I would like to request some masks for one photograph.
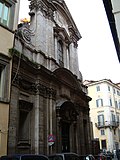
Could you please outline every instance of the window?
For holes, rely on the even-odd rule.
[[[119,97],[120,94],[118,90],[117,89],[117,94]]]
[[[120,129],[118,127],[118,132],[119,142],[120,140]]]
[[[102,149],[106,149],[106,140],[101,140],[101,143]]]
[[[101,135],[105,135],[105,130],[103,128],[101,131],[100,129]]]
[[[96,89],[98,91],[100,91],[100,86],[97,86]]]
[[[114,130],[114,135],[116,135],[116,130],[114,128],[113,132]]]
[[[18,135],[18,139],[19,143],[22,143],[23,140],[25,142],[26,140],[26,143],[31,143],[29,142],[30,138],[30,132],[31,134],[30,129],[31,125],[31,121],[30,117],[33,106],[33,104],[29,102],[22,100],[20,100],[19,103],[19,120]]]
[[[0,67],[0,97],[3,97],[4,91],[4,72],[5,68],[3,64],[3,67],[1,64]]]
[[[9,87],[10,83],[9,85],[10,77],[10,70],[9,72],[10,68],[9,58],[4,55],[4,56],[0,54],[0,100],[3,101],[7,102],[9,97],[9,89],[10,85]]]
[[[104,124],[104,115],[102,114],[100,115],[98,115],[98,126],[103,126]]]
[[[119,123],[119,115],[117,115],[117,123]]]
[[[115,116],[112,112],[111,117],[112,115],[112,122],[115,122]]]
[[[113,88],[113,93],[116,94],[116,90],[114,89]]]
[[[62,68],[64,66],[63,59],[63,45],[62,41],[58,41],[58,58],[59,64]]]
[[[11,30],[13,30],[14,22],[14,17],[16,13],[15,12],[15,3],[17,3],[17,1],[13,0],[5,0],[7,1],[3,0],[0,0],[0,24],[10,29]]]
[[[0,23],[1,23],[6,26],[8,26],[9,16],[9,5],[0,1]]]
[[[110,97],[109,102],[109,106],[112,106],[112,99]]]
[[[118,104],[119,110],[120,108],[120,100]]]
[[[108,86],[108,91],[110,91],[110,86]]]
[[[97,99],[96,102],[96,106],[98,107],[103,106],[103,100],[101,99]]]
[[[115,103],[115,107],[118,108],[118,104],[116,100]]]

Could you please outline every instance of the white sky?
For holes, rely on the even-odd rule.
[[[78,47],[79,67],[79,69],[83,76],[83,80],[93,80],[110,79],[115,83],[116,83],[120,82],[120,66],[114,44],[109,26],[104,8],[102,1],[103,0],[65,0],[66,3],[79,30],[82,37],[83,38],[79,40]],[[19,14],[20,19],[23,18],[28,17],[29,8],[28,10],[29,1],[27,0],[21,0],[20,11],[20,16]]]

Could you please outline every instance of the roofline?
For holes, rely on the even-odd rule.
[[[109,79],[103,79],[95,81],[93,80],[85,80],[83,83],[86,81],[88,81],[88,84],[85,85],[88,86],[88,87],[94,85],[99,84],[104,82],[108,83],[113,86],[119,89],[120,89],[120,85],[119,87],[120,83],[120,82],[118,83],[114,83]]]

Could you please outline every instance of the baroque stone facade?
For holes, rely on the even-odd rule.
[[[30,0],[30,13],[31,19],[30,23],[19,24],[15,37],[15,42],[14,49],[11,49],[12,58],[13,62],[11,96],[10,109],[10,113],[8,149],[8,153],[39,153],[50,154],[58,152],[75,152],[80,154],[91,153],[91,138],[90,131],[89,108],[88,102],[92,99],[85,94],[86,87],[82,83],[82,76],[78,67],[77,46],[77,42],[81,37],[79,32],[64,1],[58,0]],[[48,138],[52,135],[52,141]]]

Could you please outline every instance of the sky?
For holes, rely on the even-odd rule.
[[[113,83],[117,83],[120,82],[120,63],[119,63],[116,51],[111,33],[107,18],[103,4],[102,0],[65,0],[67,6],[73,18],[80,33],[82,37],[79,41],[78,44],[78,53],[79,69],[82,74],[83,78],[83,80],[95,80],[108,79],[112,80]],[[21,0],[20,4],[20,8],[19,19],[26,18],[28,18],[29,6],[28,8],[29,2],[28,0]]]

